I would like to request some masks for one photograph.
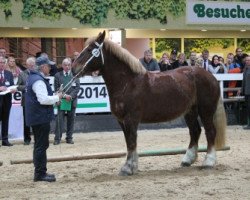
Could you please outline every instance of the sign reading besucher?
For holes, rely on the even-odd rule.
[[[213,2],[199,1],[187,0],[186,3],[186,23],[189,24],[221,24],[244,25],[250,25],[250,3],[238,2],[221,2],[223,1],[217,2],[219,1]]]

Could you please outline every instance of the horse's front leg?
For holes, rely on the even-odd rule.
[[[137,144],[137,133],[138,123],[130,120],[128,121],[119,122],[120,125],[124,133],[125,138],[127,147],[127,159],[125,163],[121,169],[119,175],[124,176],[132,175],[136,173],[138,170],[138,161]]]

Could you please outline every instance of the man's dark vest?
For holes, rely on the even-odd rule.
[[[41,105],[37,99],[36,95],[32,89],[33,84],[38,80],[42,80],[46,85],[49,97],[50,96],[54,95],[53,94],[51,87],[49,83],[49,80],[45,79],[39,72],[31,71],[26,83],[25,102],[25,108],[26,126],[30,126],[47,123],[51,121],[54,117],[53,105]]]

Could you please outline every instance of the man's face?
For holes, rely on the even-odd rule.
[[[35,63],[31,62],[27,62],[26,64],[26,68],[32,70],[30,69],[35,69]]]
[[[202,56],[204,60],[208,60],[209,56],[209,53],[205,52],[201,54],[203,55]]]
[[[63,62],[62,65],[64,71],[67,72],[71,70],[71,63],[69,62]]]
[[[79,52],[74,52],[73,55],[74,59],[75,59],[79,56]]]
[[[250,56],[247,56],[245,59],[245,63],[246,67],[250,68]]]
[[[196,53],[191,53],[190,56],[190,60],[194,61],[195,59],[196,61]]]
[[[0,56],[2,57],[6,57],[6,50],[4,49],[0,49]]]
[[[172,54],[171,52],[170,57],[171,60],[176,60],[177,56],[177,54]]]
[[[51,70],[50,65],[46,64],[43,64],[42,67],[41,71],[43,72],[45,76],[49,76],[50,72],[50,68]]]
[[[0,71],[4,70],[5,66],[5,59],[1,57],[0,58]]]
[[[238,56],[242,56],[243,51],[241,51],[243,50],[239,48],[238,50],[237,48],[236,55]]]
[[[144,56],[145,61],[149,63],[150,62],[152,58],[152,54],[150,53],[145,53]]]
[[[229,64],[233,63],[234,56],[232,55],[228,55],[227,58],[227,63]]]

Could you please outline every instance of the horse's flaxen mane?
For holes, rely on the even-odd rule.
[[[125,63],[130,67],[133,72],[140,74],[145,74],[146,72],[146,70],[137,58],[136,58],[128,51],[117,44],[107,39],[105,39],[104,44],[104,48],[108,51],[112,52],[116,57]],[[86,45],[91,44],[89,43],[94,42],[95,38],[91,38],[86,41]]]

